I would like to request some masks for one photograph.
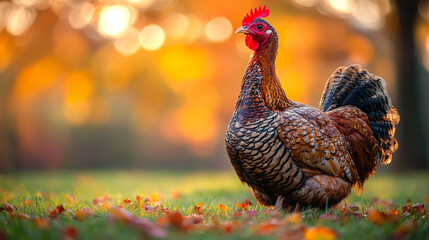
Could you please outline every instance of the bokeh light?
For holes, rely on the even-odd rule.
[[[143,28],[139,36],[140,43],[142,48],[149,51],[153,51],[159,49],[164,43],[165,39],[165,35],[164,31],[160,26],[155,24],[151,24]]]
[[[190,23],[189,24],[189,20],[184,14],[178,13],[174,13],[172,14],[166,18],[165,23],[166,27],[166,31],[169,36],[175,39],[180,39],[185,37],[189,29]]]
[[[208,22],[205,28],[205,32],[208,39],[213,42],[222,42],[226,40],[231,36],[233,29],[232,30],[232,25],[229,20],[224,17],[217,17]]]
[[[70,24],[73,28],[80,29],[88,25],[91,21],[95,11],[94,7],[91,3],[83,1],[82,2],[76,3],[76,4],[69,14],[68,17]]]
[[[139,32],[134,28],[130,28],[124,35],[124,36],[118,39],[116,39],[114,45],[116,50],[121,54],[125,56],[129,56],[132,55],[138,51],[140,47],[139,36]]]
[[[351,12],[353,10],[354,6],[354,0],[329,0],[329,4],[331,5],[334,10],[341,14],[347,14]]]
[[[109,5],[111,6],[106,6],[102,8],[99,14],[99,18],[98,27],[100,32],[104,35],[115,38],[119,37],[130,27],[133,22],[132,10],[130,8],[123,5]]]
[[[362,1],[358,1],[356,6],[352,12],[353,19],[354,19],[359,27],[371,29],[379,29],[382,25],[383,22],[380,9],[378,5],[372,1],[368,0],[360,0]]]
[[[12,0],[0,2],[0,78],[0,112],[6,121],[0,121],[0,128],[8,130],[15,142],[0,137],[0,151],[6,142],[25,158],[34,159],[33,166],[43,160],[46,142],[59,142],[58,159],[74,158],[69,152],[80,152],[83,140],[90,135],[100,147],[98,152],[86,150],[101,160],[95,166],[114,154],[108,154],[102,149],[119,148],[127,141],[139,146],[133,150],[121,149],[114,151],[127,154],[124,158],[137,162],[156,161],[160,164],[204,159],[212,166],[223,163],[213,160],[224,156],[224,132],[235,106],[243,74],[252,51],[245,44],[243,34],[233,34],[233,30],[240,25],[244,15],[255,3],[245,1],[229,2],[225,9],[225,1],[129,0],[79,0]],[[394,43],[387,40],[396,34],[398,8],[392,0],[288,0],[266,4],[271,13],[267,20],[278,32],[280,41],[276,63],[276,73],[289,98],[313,106],[317,105],[326,79],[338,66],[357,63],[386,79],[388,87],[393,87],[397,77]],[[419,17],[424,23],[419,25],[416,37],[423,65],[429,70],[429,4],[420,4]],[[68,160],[62,160],[64,164],[74,165]]]
[[[6,27],[9,32],[14,35],[21,35],[23,34],[30,28],[36,17],[36,13],[32,10],[28,8],[22,7],[14,7],[8,12],[8,16],[7,23]]]

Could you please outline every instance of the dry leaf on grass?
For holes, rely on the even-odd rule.
[[[76,211],[75,216],[75,217],[78,221],[82,221],[94,215],[93,214],[93,213],[89,207],[85,207],[83,208],[82,208]]]
[[[421,215],[426,215],[426,211],[425,206],[423,203],[418,203],[411,205],[408,202],[407,205],[401,207],[402,213],[406,215],[414,214]]]
[[[46,229],[50,226],[50,222],[49,218],[35,218],[34,221],[38,227],[42,229]]]
[[[61,205],[57,206],[53,211],[52,209],[49,213],[50,216],[55,218],[56,217],[64,212],[65,210],[63,206],[64,205]]]
[[[11,213],[15,210],[14,209],[13,206],[7,203],[3,203],[1,209],[0,207],[0,211],[5,211]]]
[[[367,209],[367,219],[377,225],[380,225],[386,222],[397,222],[399,219],[399,212],[394,209],[389,209],[387,213],[384,213],[378,210],[373,207],[371,207]]]
[[[134,215],[121,207],[113,207],[109,209],[110,213],[110,215],[114,220],[118,220],[122,222],[131,227],[135,228],[140,231],[143,235],[151,237],[161,238],[165,238],[167,236],[167,232],[163,229],[153,222],[147,219],[135,217]]]
[[[64,229],[64,239],[67,240],[72,240],[77,238],[78,237],[78,233],[77,229],[71,226],[69,226]]]
[[[309,240],[332,240],[336,239],[336,232],[332,229],[327,227],[321,226],[316,226],[314,227],[305,228],[304,231],[304,239]]]

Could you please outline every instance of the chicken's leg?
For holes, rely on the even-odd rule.
[[[283,205],[284,197],[280,195],[279,195],[276,201],[275,205],[275,209],[277,209],[280,213],[283,209]]]

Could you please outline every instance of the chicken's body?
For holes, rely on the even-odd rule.
[[[357,65],[337,69],[328,81],[321,103],[321,110],[289,100],[282,89],[275,73],[275,58],[277,54],[278,38],[276,31],[264,20],[257,18],[255,24],[264,23],[270,31],[267,39],[257,47],[250,61],[243,79],[241,92],[226,134],[226,148],[232,164],[241,181],[249,185],[255,197],[261,204],[269,206],[276,204],[290,205],[298,204],[319,207],[334,205],[349,195],[352,186],[357,185],[359,189],[366,179],[374,173],[378,163],[388,163],[397,147],[397,143],[393,136],[399,117],[396,111],[391,105],[382,79],[365,71]]]

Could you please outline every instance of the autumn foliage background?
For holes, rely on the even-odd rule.
[[[234,30],[239,26],[244,15],[251,7],[267,4],[272,10],[268,20],[277,30],[280,37],[279,54],[277,60],[277,73],[288,96],[293,100],[317,106],[325,81],[338,66],[358,63],[385,79],[394,104],[397,103],[399,20],[397,3],[389,0],[365,1],[341,0],[225,1],[166,0],[84,1],[13,0],[0,2],[0,171],[29,169],[131,168],[231,169],[224,148],[224,133],[239,93],[242,76],[251,52],[245,45],[243,36],[234,35]],[[418,79],[427,79],[429,66],[429,5],[421,1],[414,32],[418,62]],[[422,93],[428,89],[427,80],[420,80]],[[421,108],[422,119],[428,116],[428,109]],[[421,103],[429,101],[426,94],[421,96]],[[428,128],[422,128],[423,136],[427,138]],[[428,159],[424,160],[420,167],[427,167]]]

